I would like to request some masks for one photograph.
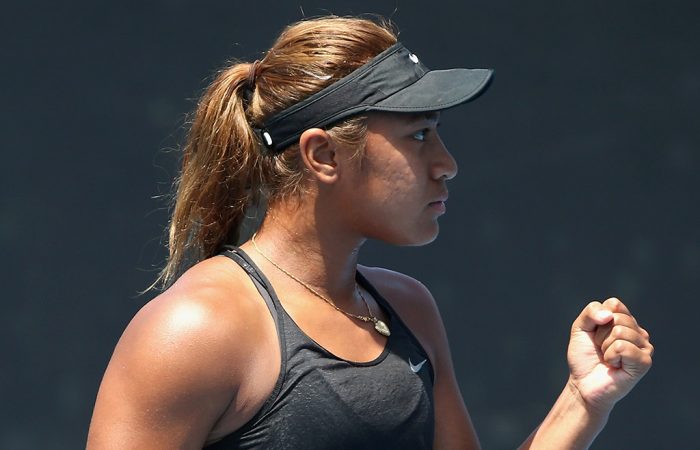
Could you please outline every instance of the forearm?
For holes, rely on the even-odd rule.
[[[519,448],[520,450],[565,449],[570,450],[587,449],[606,424],[609,416],[609,411],[597,411],[587,406],[585,402],[581,397],[576,387],[569,381],[550,411],[540,425]]]

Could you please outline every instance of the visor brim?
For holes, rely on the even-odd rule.
[[[450,69],[448,70],[436,70],[428,72],[421,78],[412,84],[370,107],[369,110],[380,111],[411,112],[436,111],[447,109],[474,100],[487,89],[493,77],[493,69]]]

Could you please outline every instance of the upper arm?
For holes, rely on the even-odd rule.
[[[256,320],[243,308],[231,309],[230,291],[222,295],[221,290],[198,286],[197,289],[172,290],[151,301],[135,316],[123,334],[108,365],[98,393],[88,438],[88,449],[129,448],[169,449],[202,448],[219,419],[233,408],[237,414],[250,405],[245,374],[257,370],[250,340],[256,337],[247,327]],[[237,422],[235,418],[226,425]]]
[[[435,382],[433,390],[435,405],[435,433],[434,448],[444,450],[456,449],[469,450],[481,448],[466,407],[462,398],[454,371],[447,335],[435,300],[427,288],[420,282],[405,275],[383,269],[375,269],[363,270],[371,281],[387,299],[428,352],[435,371]]]
[[[88,448],[201,448],[213,424],[230,402],[228,384],[232,380],[222,375],[226,369],[215,361],[211,349],[207,349],[206,341],[214,342],[221,338],[214,330],[206,330],[207,324],[212,321],[206,309],[189,302],[164,306],[156,300],[140,311],[127,328],[119,341],[106,371],[97,397],[88,439]]]

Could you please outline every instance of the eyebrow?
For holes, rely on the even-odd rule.
[[[418,113],[414,114],[410,114],[409,120],[407,121],[411,124],[425,120],[429,122],[439,123],[440,117],[440,111],[430,111],[428,112]]]

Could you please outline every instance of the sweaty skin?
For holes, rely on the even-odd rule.
[[[284,261],[284,267],[346,311],[364,315],[367,309],[355,291],[355,271],[360,270],[391,304],[424,347],[435,370],[435,450],[480,449],[479,443],[457,384],[445,330],[435,301],[426,287],[410,277],[386,269],[363,267],[356,264],[359,249],[368,237],[402,245],[420,245],[436,239],[447,193],[446,182],[457,174],[457,166],[437,134],[438,115],[370,114],[366,151],[361,159],[335,144],[323,129],[307,129],[300,139],[300,154],[308,174],[307,193],[301,198],[272,204],[255,240],[273,261]],[[88,449],[198,449],[238,429],[258,411],[272,391],[280,369],[280,351],[275,327],[267,307],[243,270],[226,257],[214,257],[196,264],[166,291],[147,304],[133,319],[119,341],[100,387],[88,437]],[[590,303],[573,323],[568,352],[570,374],[563,391],[539,427],[523,442],[522,449],[586,449],[605,424],[614,404],[627,394],[649,368],[653,351],[649,336],[619,299]],[[307,335],[339,357],[358,362],[374,360],[383,350],[387,339],[374,331],[373,325],[350,318],[331,307],[269,263],[247,242],[241,246],[268,277],[287,312]],[[365,292],[366,301],[381,320],[387,318],[374,299]]]

